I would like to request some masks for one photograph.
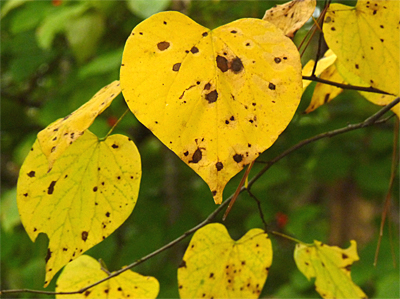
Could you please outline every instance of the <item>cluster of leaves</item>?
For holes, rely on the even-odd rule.
[[[156,298],[159,288],[158,281],[151,277],[144,277],[125,268],[112,274],[102,265],[82,253],[105,239],[129,217],[136,203],[141,177],[140,153],[131,139],[120,134],[110,135],[114,127],[101,139],[87,129],[122,91],[129,108],[140,122],[199,175],[209,186],[215,202],[220,205],[225,186],[229,180],[273,144],[292,119],[297,108],[306,83],[302,83],[302,70],[299,51],[289,38],[309,19],[315,8],[315,1],[294,1],[267,11],[264,19],[241,19],[212,30],[199,25],[184,15],[176,12],[158,13],[136,26],[127,41],[122,59],[120,79],[104,87],[79,109],[42,130],[20,170],[17,193],[18,207],[22,223],[33,242],[43,232],[50,239],[46,260],[46,287],[61,268],[65,267],[57,282],[56,292],[74,292],[80,287],[83,299],[102,296]],[[399,25],[390,1],[360,1],[355,8],[330,5],[325,16],[323,31],[331,52],[325,56],[330,62],[316,71],[319,64],[311,63],[311,70],[303,69],[303,75],[331,79],[341,73],[342,81],[365,87],[380,94],[366,98],[380,105],[391,103],[400,94],[398,83],[388,85],[377,68],[387,62],[398,65],[394,52],[399,41],[387,38]],[[273,260],[271,242],[265,230],[251,229],[239,241],[233,241],[222,224],[209,224],[198,229],[190,242],[178,271],[178,290],[182,298],[211,297],[259,298]],[[365,293],[351,281],[349,268],[358,258],[354,241],[350,248],[345,250],[318,242],[307,244],[298,241],[294,257],[300,271],[308,278],[316,277],[315,286],[322,297],[363,298]],[[351,61],[345,56],[354,50],[346,38],[339,40],[335,33],[345,36],[343,27],[360,22],[358,13],[346,13],[363,11],[364,26],[390,20],[388,24],[380,25],[381,34],[362,35],[355,29],[348,35],[360,34],[360,43],[355,46],[361,56]],[[330,89],[317,93],[317,86],[314,95],[327,102],[340,92]],[[71,8],[70,15],[80,14],[87,9],[87,3]],[[398,78],[398,68],[390,68],[390,77]],[[366,44],[381,55],[366,54]],[[38,30],[38,36],[48,36],[51,42],[56,30],[47,35]],[[309,112],[318,106],[312,101]],[[400,116],[398,104],[393,110]],[[70,42],[74,52],[74,36]],[[76,59],[84,61],[88,55]]]

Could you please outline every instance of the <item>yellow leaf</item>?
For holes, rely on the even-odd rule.
[[[370,86],[360,78],[352,74],[348,69],[344,67],[340,60],[337,60],[335,63],[337,69],[340,74],[344,79],[347,83],[357,86],[361,86],[368,87]],[[394,100],[398,96],[387,95],[370,92],[360,92],[360,94],[364,96],[367,100],[377,105],[384,106],[388,104]],[[398,104],[391,109],[400,119],[400,104]]]
[[[359,260],[356,246],[356,242],[352,240],[351,245],[348,249],[344,249],[334,246],[329,246],[317,241],[312,245],[297,244],[294,253],[294,258],[298,268],[308,279],[316,277],[315,284],[317,292],[324,298],[368,298],[359,287],[352,282],[350,274],[350,268],[354,261]]]
[[[259,154],[272,145],[291,120],[299,103],[301,95],[301,67],[299,53],[290,39],[284,36],[280,30],[268,22],[257,19],[241,19],[210,31],[179,12],[163,12],[155,15],[139,24],[128,38],[123,55],[120,78],[122,91],[129,107],[139,120],[147,127],[167,146],[203,178],[210,188],[217,204],[221,203],[223,190],[227,182],[245,166],[257,158]]]
[[[266,11],[263,19],[272,23],[283,31],[285,35],[292,38],[297,31],[309,20],[313,13],[316,7],[316,0],[294,0],[284,4],[274,7]]]
[[[178,270],[178,281],[180,298],[258,298],[265,282],[272,262],[272,251],[271,242],[266,233],[260,229],[253,229],[246,233],[240,240],[236,241],[231,239],[226,229],[222,224],[214,223],[206,226],[195,233],[186,251],[181,265]]]
[[[121,274],[102,283],[88,290],[81,294],[65,295],[56,295],[56,298],[125,298],[156,298],[159,292],[159,282],[153,277],[146,277],[134,272],[127,270]],[[78,258],[66,266],[60,275],[57,281],[56,292],[66,292],[78,290],[107,277],[108,275],[102,268],[99,262],[87,255],[83,255]]]
[[[331,4],[325,17],[323,29],[325,38],[328,45],[336,55],[345,68],[368,84],[373,87],[396,95],[400,94],[399,50],[400,46],[400,32],[399,27],[400,13],[400,9],[398,1],[386,0],[358,0],[357,5],[353,7],[340,4]]]
[[[138,194],[141,175],[140,155],[134,143],[124,136],[120,135],[109,136],[105,141],[100,141],[90,131],[85,131],[83,135],[65,150],[64,154],[56,160],[51,171],[48,171],[48,160],[41,150],[40,143],[36,141],[21,168],[18,181],[17,192],[17,202],[22,223],[33,242],[40,233],[45,233],[49,238],[49,246],[46,261],[46,286],[59,269],[108,236],[124,222],[131,213],[135,205]]]
[[[57,158],[61,156],[68,146],[78,139],[89,126],[93,123],[94,119],[108,107],[116,96],[118,96],[121,91],[119,81],[115,81],[104,87],[99,91],[86,103],[66,117],[58,119],[43,130],[38,133],[38,139],[42,150],[48,159],[48,168],[50,169]]]
[[[315,87],[311,101],[308,107],[304,113],[309,113],[314,110],[320,106],[329,102],[342,92],[344,90],[341,88],[339,88],[332,85],[321,83],[317,83]],[[338,83],[345,83],[342,77],[337,70],[334,63],[321,73],[320,78],[323,79]]]
[[[334,64],[334,63],[336,59],[336,55],[330,50],[328,50],[324,55],[318,62],[315,72],[315,76],[319,77],[322,73],[324,71],[329,67]],[[312,72],[315,62],[314,60],[309,60],[303,68],[302,73],[303,76],[311,76]],[[312,81],[310,80],[303,80],[303,90],[305,90]]]

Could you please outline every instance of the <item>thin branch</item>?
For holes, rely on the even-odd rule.
[[[320,23],[320,31],[318,43],[318,49],[317,49],[315,61],[311,75],[313,78],[315,75],[315,73],[317,65],[319,60],[322,55],[321,51],[322,49],[322,45],[324,41],[323,36],[323,30],[324,18],[328,8],[330,4],[330,0],[328,1],[325,0],[325,5],[323,10],[319,18]]]
[[[0,294],[23,293],[33,293],[47,295],[65,295],[82,293],[93,287],[98,285],[140,264],[153,257],[170,248],[215,219],[216,216],[227,206],[234,196],[234,194],[232,194],[202,222],[190,229],[174,240],[131,264],[117,271],[113,272],[107,277],[83,288],[77,291],[65,292],[54,292],[25,289],[4,290],[0,291]],[[249,181],[247,189],[249,190],[254,183],[274,164],[286,156],[305,145],[321,139],[335,136],[344,133],[376,124],[384,123],[390,119],[391,117],[381,120],[379,118],[400,102],[400,98],[396,98],[395,100],[361,123],[349,125],[343,128],[323,133],[302,141],[288,149],[273,159],[269,161],[265,167],[261,170]],[[243,185],[240,191],[241,192],[246,189]]]
[[[362,91],[388,95],[394,95],[389,93],[372,87],[358,86],[348,84],[344,84],[331,81],[320,78],[314,75],[315,76],[302,76],[303,81],[304,80],[308,80],[322,83],[338,87],[344,89]]]
[[[314,142],[321,139],[335,136],[344,133],[376,124],[382,123],[386,122],[389,118],[378,121],[379,118],[400,102],[400,98],[398,97],[389,104],[381,109],[376,113],[362,122],[357,124],[352,124],[340,129],[334,130],[319,134],[313,137],[304,140],[300,142],[283,152],[272,160],[268,161],[266,166],[262,169],[250,180],[248,186],[249,190],[253,184],[274,164],[289,154],[302,147],[307,144]]]
[[[265,220],[265,219],[261,206],[261,201],[248,189],[246,189],[246,190],[251,197],[256,201],[258,208],[261,220],[262,220],[264,226],[264,230],[267,231],[267,224]]]

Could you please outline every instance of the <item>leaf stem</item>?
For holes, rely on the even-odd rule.
[[[107,139],[110,134],[112,133],[115,128],[119,123],[125,116],[128,113],[129,109],[128,107],[125,111],[112,127],[103,139],[102,137],[102,141],[103,140]]]

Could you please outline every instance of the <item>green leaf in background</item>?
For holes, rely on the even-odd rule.
[[[88,13],[72,19],[69,21],[65,28],[66,34],[67,39],[74,55],[77,61],[81,64],[93,55],[97,48],[97,44],[103,34],[105,26],[105,21],[101,14],[97,13]]]
[[[73,6],[63,7],[59,9],[63,11],[54,14],[49,15],[38,28],[36,33],[37,41],[40,47],[44,49],[49,50],[55,37],[57,33],[64,31],[67,23],[73,18],[77,17],[83,13],[88,7],[88,4],[86,2]]]
[[[13,228],[21,222],[18,211],[16,199],[16,192],[17,194],[16,187],[12,189],[7,191],[1,196],[0,209],[0,221],[2,230],[6,232],[11,232]]]
[[[169,0],[130,0],[126,2],[129,10],[136,15],[144,19],[145,19],[156,13],[160,12],[166,9],[169,5],[171,1]]]
[[[8,0],[3,6],[2,4],[1,13],[1,18],[5,17],[7,13],[16,8],[20,6],[26,2],[30,1],[28,0]]]

